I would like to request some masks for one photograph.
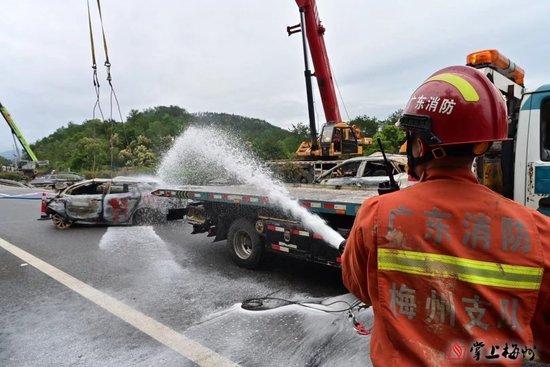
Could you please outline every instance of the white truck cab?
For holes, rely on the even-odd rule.
[[[545,214],[550,216],[550,84],[546,84],[531,92],[524,93],[520,109],[516,145],[515,168],[516,175],[514,179],[514,200],[540,211]]]
[[[510,141],[494,144],[490,151],[476,162],[478,176],[481,182],[507,197],[550,216],[550,84],[546,84],[532,91],[526,91],[523,85],[524,73],[522,69],[495,50],[485,50],[470,54],[467,58],[467,64],[477,68],[486,75],[502,93],[507,103],[509,118],[509,133]]]

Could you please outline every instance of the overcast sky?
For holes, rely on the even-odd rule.
[[[300,36],[287,37],[285,27],[299,22],[298,8],[293,0],[138,0],[103,0],[102,4],[112,64],[112,73],[124,116],[132,109],[141,109],[158,105],[178,105],[192,112],[207,111],[225,112],[260,118],[282,127],[307,120]],[[364,114],[383,117],[403,106],[413,89],[434,70],[453,64],[464,64],[466,54],[479,49],[496,48],[526,69],[526,85],[531,88],[550,82],[549,1],[431,1],[317,0],[321,19],[326,28],[326,42],[332,66],[350,118]],[[33,142],[71,121],[79,123],[91,117],[94,97],[91,81],[90,51],[85,0],[2,0],[2,19],[0,26],[0,101],[7,107],[29,141]],[[101,80],[105,77],[95,1],[91,0],[93,7],[96,45]],[[11,137],[7,125],[0,121],[0,151],[12,149]],[[108,96],[105,82],[102,86],[103,95]],[[317,113],[324,122],[321,107]],[[101,102],[107,110],[108,99]],[[341,103],[342,115],[347,117]]]

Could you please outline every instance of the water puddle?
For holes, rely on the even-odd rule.
[[[258,311],[243,310],[239,303],[230,308],[210,315],[201,322],[187,330],[184,334],[202,342],[243,365],[282,366],[371,366],[370,353],[370,336],[359,335],[354,328],[346,312],[329,313],[318,310],[305,308],[298,305],[287,305],[268,310]],[[352,302],[353,296],[348,294],[327,299],[320,303],[311,303],[312,306],[327,310],[342,308],[342,304],[336,304],[332,307],[322,305],[341,300]],[[372,308],[353,311],[356,319],[371,330],[373,323]]]

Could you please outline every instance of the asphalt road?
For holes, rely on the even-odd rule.
[[[340,272],[328,268],[281,258],[273,258],[260,270],[248,270],[237,267],[230,260],[224,242],[214,244],[203,235],[190,235],[190,228],[181,222],[151,227],[75,227],[65,231],[56,230],[50,221],[38,221],[40,201],[10,196],[30,194],[37,190],[0,188],[0,238],[52,266],[64,274],[81,282],[75,290],[0,246],[0,366],[182,366],[209,365],[207,361],[180,350],[196,345],[227,361],[244,366],[362,366],[370,364],[368,353],[369,336],[358,335],[348,320],[347,313],[327,313],[292,305],[261,311],[246,311],[241,308],[241,302],[247,298],[268,295],[302,301],[320,302],[347,293],[340,281]],[[367,325],[371,319],[370,310],[359,313]],[[94,297],[82,296],[89,287],[98,291]],[[332,308],[344,308],[344,304],[335,304]]]

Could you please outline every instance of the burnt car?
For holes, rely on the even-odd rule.
[[[335,166],[318,177],[314,182],[323,185],[346,186],[352,186],[368,188],[377,188],[379,184],[389,180],[385,163],[380,153],[375,153],[369,156],[358,157],[349,159]],[[406,169],[407,160],[406,156],[394,154],[386,154],[395,179],[399,186],[403,188],[409,185]]]
[[[54,189],[64,188],[78,182],[82,181],[84,178],[77,174],[69,172],[64,173],[50,174],[38,177],[30,181],[29,184],[35,187],[38,187]]]
[[[127,178],[115,178],[113,179],[96,179],[84,181],[73,185],[63,190],[47,203],[46,213],[50,215],[53,223],[58,229],[68,229],[73,223],[90,224],[123,225],[134,225],[149,224],[183,218],[185,205],[183,199],[158,197],[151,194],[158,184],[154,182],[144,181]]]

